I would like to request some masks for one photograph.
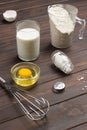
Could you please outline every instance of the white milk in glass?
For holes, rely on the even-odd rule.
[[[16,35],[17,39],[17,45],[18,57],[23,60],[26,61],[31,61],[36,59],[37,58],[38,58],[40,50],[40,35],[39,31],[33,28],[23,28],[25,29],[20,29],[17,33],[17,37]]]

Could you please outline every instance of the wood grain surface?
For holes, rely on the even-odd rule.
[[[87,0],[10,0],[12,1],[6,0],[0,0],[0,74],[3,78],[9,82],[13,82],[12,81],[10,73],[10,70],[13,65],[19,62],[23,62],[17,57],[16,40],[16,23],[21,20],[30,19],[31,19],[35,20],[39,22],[41,31],[40,54],[39,58],[35,61],[33,62],[40,66],[41,72],[40,78],[38,82],[35,87],[31,90],[30,89],[29,93],[37,97],[44,97],[49,101],[50,105],[50,109],[47,115],[47,116],[48,117],[43,120],[35,122],[27,119],[27,117],[22,112],[16,103],[15,100],[10,98],[6,92],[2,89],[1,84],[0,87],[0,130],[87,130],[87,75],[87,26],[86,26],[83,40],[79,40],[78,38],[78,34],[80,27],[81,26],[77,24],[75,30],[73,39],[72,43],[70,47],[66,49],[62,49],[62,51],[68,55],[72,61],[74,65],[74,69],[71,75],[66,75],[55,67],[52,63],[51,59],[51,55],[53,51],[58,50],[51,45],[50,33],[49,20],[47,10],[48,5],[50,5],[60,3],[67,4],[71,4],[77,7],[79,10],[78,16],[87,20]],[[4,11],[9,10],[10,10],[13,9],[17,11],[17,18],[15,22],[9,23],[4,20],[2,15]],[[59,93],[57,94],[53,93],[52,88],[55,82],[58,82],[56,81],[61,81],[65,83],[66,84],[66,88],[64,92],[63,93]]]

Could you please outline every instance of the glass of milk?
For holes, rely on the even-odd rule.
[[[73,34],[75,27],[76,22],[77,22],[82,25],[80,30],[79,33],[79,39],[83,39],[83,34],[85,27],[86,23],[85,19],[80,19],[82,18],[77,17],[78,11],[78,9],[74,6],[67,4],[57,4],[53,5],[49,5],[48,8],[49,21],[50,25],[51,41],[51,43],[54,47],[59,48],[65,48],[69,47],[72,40]]]
[[[38,23],[36,21],[32,20],[22,20],[24,21],[19,21],[16,26],[16,33],[17,49],[18,56],[21,60],[26,61],[32,61],[38,58],[40,53],[40,27]]]

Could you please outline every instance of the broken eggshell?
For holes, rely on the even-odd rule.
[[[3,17],[6,21],[11,22],[15,21],[15,20],[17,16],[17,12],[14,10],[8,10],[3,13]]]
[[[73,71],[74,67],[74,66],[68,56],[61,51],[58,50],[53,52],[51,57],[52,59],[53,64],[62,71],[66,74],[69,74]]]

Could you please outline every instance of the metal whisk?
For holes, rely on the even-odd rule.
[[[27,92],[24,90],[19,90],[11,85],[12,84],[8,84],[1,76],[0,78],[0,83],[4,89],[5,88],[9,93],[10,91],[10,93],[16,100],[21,108],[27,116],[29,119],[33,120],[37,120],[41,119],[45,117],[49,109],[49,105],[50,107],[48,100],[45,99],[41,97],[39,99],[31,95]]]

